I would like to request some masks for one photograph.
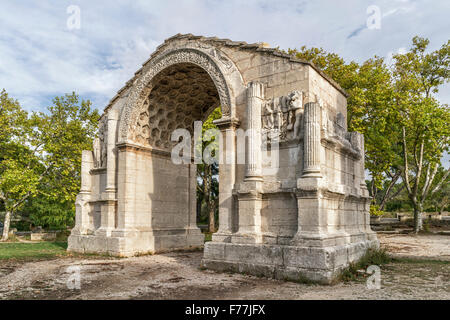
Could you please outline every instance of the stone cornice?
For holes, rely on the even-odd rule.
[[[107,171],[106,167],[101,167],[103,168],[95,168],[90,170],[90,174],[93,175],[101,174],[106,173],[106,169]]]
[[[346,97],[348,97],[347,92],[336,82],[333,79],[320,69],[313,63],[282,52],[276,48],[268,48],[262,43],[254,43],[250,44],[243,41],[233,41],[229,39],[222,39],[215,37],[196,36],[191,34],[177,34],[167,39],[160,45],[156,49],[144,63],[143,63],[141,68],[135,72],[134,76],[129,80],[126,83],[109,102],[105,108],[104,113],[108,111],[115,101],[121,97],[124,92],[132,86],[135,81],[142,73],[145,66],[155,57],[163,51],[163,50],[169,43],[179,39],[198,40],[204,42],[212,43],[228,47],[234,47],[243,50],[251,50],[255,52],[272,55],[286,59],[294,63],[298,63],[311,66],[316,71],[335,88]]]
[[[148,146],[144,146],[130,143],[128,142],[124,142],[126,143],[117,143],[116,146],[117,147],[119,151],[138,151],[142,152],[149,153],[166,157],[170,157],[171,156],[171,152],[154,148]]]
[[[351,146],[349,142],[346,144],[340,139],[338,139],[334,137],[325,137],[321,139],[321,142],[331,147],[337,151],[347,154],[353,158],[357,160],[361,159],[362,156],[360,151],[355,149]]]
[[[148,146],[144,146],[127,142],[120,142],[122,143],[117,143],[116,146],[119,152],[128,152],[126,151],[137,152],[150,153],[150,154],[166,158],[171,158],[171,152],[169,151],[159,149],[150,147]],[[191,164],[195,163],[194,162],[194,157],[191,157]]]
[[[227,118],[223,117],[221,118],[213,121],[213,123],[220,129],[218,130],[223,130],[231,128],[237,128],[240,126],[240,122],[238,119],[234,118],[226,117]]]

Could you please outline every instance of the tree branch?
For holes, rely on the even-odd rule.
[[[424,147],[424,142],[422,138],[420,149],[420,153],[419,164],[418,168],[417,177],[414,186],[414,192],[413,196],[416,197],[418,192],[418,188],[420,183],[420,180],[422,172],[423,159]]]
[[[433,181],[438,169],[438,164],[436,163],[430,176],[430,168],[431,164],[429,162],[427,170],[427,174],[421,197],[422,197],[424,200],[427,195],[430,187]]]
[[[403,125],[402,130],[403,145],[404,163],[404,181],[409,194],[412,194],[412,191],[409,180],[409,172],[407,156],[407,152],[406,137],[405,128]]]
[[[405,186],[405,184],[403,184],[395,193],[390,196],[388,200],[390,200],[396,197],[404,190]]]
[[[389,199],[389,195],[393,186],[394,186],[400,176],[400,172],[397,172],[397,173],[393,175],[390,183],[386,191],[383,196],[382,200],[380,203],[380,207],[381,211],[383,209],[385,204],[388,200]]]
[[[441,180],[437,185],[432,191],[431,194],[433,194],[440,189],[441,186],[446,180],[450,173],[450,168],[448,168],[446,173],[444,175]]]

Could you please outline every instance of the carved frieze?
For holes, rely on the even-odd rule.
[[[226,68],[228,69],[232,68],[233,64],[229,58],[223,53],[215,47],[203,42],[198,42],[200,43],[195,43],[195,47],[205,50],[209,54],[213,57],[218,59],[221,63],[223,63]]]
[[[263,102],[262,109],[262,130],[263,142],[267,141],[268,142],[276,139],[280,142],[295,140],[301,137],[301,126],[303,110],[303,93],[299,91],[294,91],[286,96],[277,97]]]
[[[286,142],[297,141],[304,133],[303,122],[305,104],[308,102],[316,102],[320,107],[321,113],[319,119],[323,138],[331,143],[338,144],[346,150],[356,156],[361,153],[361,148],[358,133],[354,132],[346,132],[345,116],[339,112],[333,117],[329,110],[324,104],[323,100],[318,95],[312,95],[298,91],[293,91],[287,95],[263,101],[261,117],[262,119],[262,139],[263,143],[277,140],[281,143]]]
[[[322,129],[323,137],[328,141],[334,144],[338,144],[341,148],[356,157],[361,158],[362,153],[359,135],[361,135],[357,132],[347,132],[346,127],[345,120],[346,122],[345,116],[341,113],[339,111],[333,119],[324,107],[322,115]]]

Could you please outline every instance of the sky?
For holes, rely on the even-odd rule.
[[[175,1],[165,0],[105,1],[63,0],[53,1],[3,0],[0,15],[0,89],[4,88],[12,96],[27,110],[45,110],[53,97],[76,91],[83,99],[90,99],[96,108],[102,111],[109,101],[149,56],[165,39],[178,33],[189,33],[249,42],[268,42],[272,47],[289,48],[298,48],[302,45],[320,47],[339,54],[348,61],[353,60],[361,62],[375,55],[389,58],[392,54],[410,48],[412,36],[418,35],[430,39],[430,49],[436,49],[449,39],[450,23],[450,1],[424,0],[357,1],[353,0],[332,1],[250,0],[241,1],[193,0]],[[450,86],[446,85],[437,96],[444,104],[450,101]]]
[[[337,53],[347,61],[361,62],[376,55],[384,57],[389,61],[392,54],[405,52],[411,45],[411,39],[416,35],[428,38],[430,42],[429,50],[436,50],[450,38],[450,1],[446,0],[220,0],[119,0],[113,1],[93,0],[20,0],[2,0],[2,9],[0,13],[0,90],[4,88],[13,97],[28,111],[45,111],[54,97],[75,91],[81,98],[91,100],[94,107],[102,111],[109,101],[150,55],[164,40],[178,33],[211,36],[252,43],[263,42],[282,49],[306,47],[322,47],[328,51]],[[450,103],[450,84],[441,87],[437,97],[443,103]],[[445,154],[442,164],[447,168],[450,163],[450,154]]]

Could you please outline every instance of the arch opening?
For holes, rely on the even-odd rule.
[[[182,48],[171,50],[153,58],[138,72],[139,76],[133,84],[132,88],[128,94],[126,102],[121,112],[118,133],[118,143],[124,143],[131,142],[133,134],[141,106],[151,90],[151,85],[156,77],[164,72],[169,72],[172,66],[178,68],[183,65],[189,65],[189,68],[198,67],[208,75],[214,85],[219,97],[222,117],[229,119],[235,117],[235,100],[237,94],[241,94],[245,88],[242,78],[238,70],[233,64],[229,64],[225,70],[219,65],[224,64],[216,58],[214,53],[212,57],[207,53],[197,49],[191,48]]]
[[[198,223],[205,224],[205,208],[211,211],[214,222],[213,232],[218,228],[218,165],[211,169],[204,164],[200,165],[193,163],[175,163],[171,156],[171,151],[179,141],[171,141],[173,130],[186,129],[191,135],[191,160],[194,152],[194,121],[204,121],[220,106],[220,97],[213,80],[204,69],[192,63],[180,63],[169,66],[156,75],[144,90],[146,96],[141,103],[135,125],[130,137],[134,144],[149,147],[152,152],[136,154],[136,162],[140,169],[137,177],[136,198],[136,214],[133,227],[140,230],[152,230],[148,235],[152,239],[153,251],[159,251],[174,248],[180,248],[204,245],[204,236],[198,227]],[[210,217],[207,221],[207,231],[212,231],[209,223]],[[212,173],[215,175],[204,178]]]
[[[193,137],[193,126],[194,122],[199,120],[204,121],[211,112],[219,106],[220,102],[219,95],[213,81],[205,70],[195,64],[189,63],[179,63],[171,66],[165,69],[155,76],[147,87],[148,94],[141,104],[135,128],[132,132],[131,138],[133,142],[159,149],[170,151],[176,142],[172,142],[170,138],[173,131],[180,128],[187,129]]]

